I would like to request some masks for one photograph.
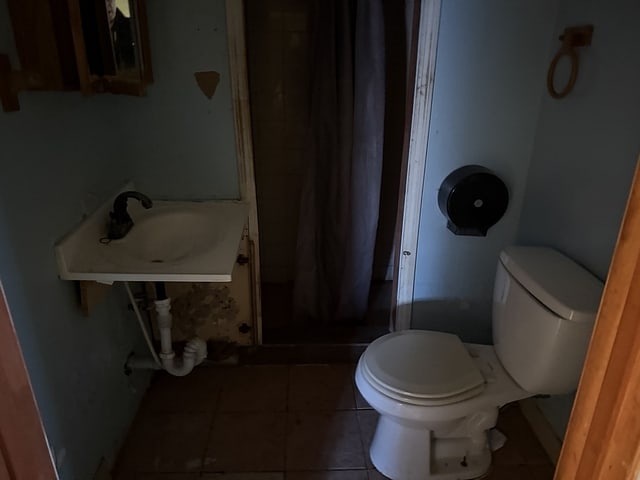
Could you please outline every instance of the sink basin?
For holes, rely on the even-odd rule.
[[[122,281],[229,282],[248,215],[248,204],[241,202],[207,201],[203,202],[184,202],[154,201],[153,208],[145,209],[135,200],[129,200],[128,210],[134,222],[134,226],[124,238],[110,241],[106,239],[108,217],[113,201],[107,203],[61,240],[55,247],[60,277],[67,280],[93,280],[106,283]]]
[[[123,239],[111,242],[105,252],[117,249],[119,254],[123,253],[124,259],[152,263],[178,263],[192,256],[201,256],[219,243],[222,237],[220,230],[225,227],[210,221],[208,205],[162,205],[140,212],[137,220],[128,235]]]

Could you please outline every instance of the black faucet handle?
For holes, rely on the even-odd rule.
[[[127,205],[127,199],[132,198],[137,199],[141,203],[143,207],[147,209],[152,207],[153,203],[151,199],[145,195],[139,192],[135,191],[126,191],[119,194],[116,198],[114,202],[113,213],[117,216],[122,212],[126,213]]]
[[[107,237],[110,239],[121,239],[130,231],[134,224],[132,219],[127,210],[127,202],[129,198],[134,198],[140,201],[143,207],[147,209],[152,207],[153,203],[149,197],[137,191],[126,191],[119,194],[114,201],[113,211],[109,213],[110,217],[109,228]]]

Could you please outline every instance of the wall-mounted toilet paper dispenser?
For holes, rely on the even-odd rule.
[[[455,170],[445,178],[440,187],[438,194],[438,206],[447,219],[447,226],[455,235],[486,236],[488,229],[497,223],[503,216],[507,208],[509,200],[509,192],[504,182],[489,169],[478,165],[468,165]]]

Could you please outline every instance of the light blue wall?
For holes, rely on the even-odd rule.
[[[554,32],[554,39],[567,26],[591,23],[595,27],[592,46],[580,51],[580,75],[574,92],[564,99],[555,100],[545,94],[539,118],[518,238],[519,243],[549,245],[562,251],[585,266],[602,279],[606,277],[616,240],[640,146],[640,37],[637,32],[640,15],[640,3],[634,0],[598,1],[562,0],[557,23]],[[564,433],[573,401],[573,395],[538,401],[539,405],[560,437]],[[554,42],[553,49],[559,47],[559,42]]]
[[[518,239],[522,242],[550,245],[564,252],[604,279],[607,273],[640,147],[640,39],[636,21],[640,16],[640,3],[634,0],[598,1],[587,2],[573,0],[563,1],[554,35],[559,35],[565,26],[592,22],[595,28],[592,47],[580,50],[580,75],[574,92],[562,100],[555,100],[545,94],[539,119]],[[560,42],[555,42],[552,48],[557,48]]]
[[[153,196],[189,198],[236,198],[238,193],[225,32],[224,1],[192,0],[187,8],[172,0],[155,0],[148,4],[155,77],[147,98],[101,95],[84,98],[78,93],[20,93],[21,112],[0,115],[0,142],[3,152],[0,164],[0,273],[48,437],[56,455],[62,480],[89,480],[103,455],[112,461],[133,417],[148,380],[148,373],[123,376],[123,364],[133,348],[144,351],[136,321],[128,309],[121,285],[113,288],[106,301],[87,319],[79,314],[74,283],[58,280],[53,247],[55,241],[129,179]],[[197,70],[218,70],[222,78],[215,97],[210,101],[198,90],[192,73]],[[0,52],[11,52],[16,63],[5,0],[0,0]]]
[[[491,336],[490,310],[494,271],[500,248],[511,243],[550,245],[568,254],[604,280],[608,269],[640,145],[640,39],[635,21],[640,17],[640,4],[630,0],[619,0],[615,2],[571,0],[520,3],[463,1],[443,1],[433,106],[421,217],[412,327],[455,332],[467,341],[490,342]],[[449,232],[437,206],[437,190],[443,178],[452,170],[467,163],[479,163],[495,170],[508,184],[513,199],[505,218],[484,237],[455,237]],[[557,39],[565,27],[591,22],[596,26],[592,46],[581,50],[580,78],[573,93],[563,100],[552,100],[545,91],[546,69],[560,43]],[[537,401],[558,435],[563,436],[574,396],[570,395]]]
[[[92,478],[101,456],[113,456],[127,429],[146,385],[147,374],[137,374],[128,378],[123,375],[123,364],[127,356],[139,343],[140,336],[134,318],[126,312],[126,302],[119,286],[113,289],[106,301],[87,319],[79,313],[75,283],[58,280],[53,247],[55,241],[81,219],[87,208],[122,184],[127,175],[109,131],[109,123],[116,115],[105,96],[86,99],[74,94],[34,94],[21,96],[21,113],[0,114],[0,142],[3,146],[2,171],[0,178],[0,274],[48,437],[55,452],[61,478],[65,480]]]
[[[123,143],[123,155],[131,167],[131,174],[140,190],[156,198],[187,199],[239,199],[239,192],[226,32],[226,17],[223,0],[191,0],[186,3],[173,0],[154,0],[148,3],[149,24],[154,78],[154,84],[149,87],[147,96],[134,102],[125,97],[113,97],[112,101],[119,107],[120,129],[126,132],[121,139]],[[222,75],[216,93],[211,100],[206,98],[197,85],[193,72],[215,70]]]
[[[467,341],[487,342],[491,340],[490,306],[494,275],[499,252],[504,246],[513,242],[516,234],[539,110],[556,10],[556,0],[517,2],[505,0],[448,0],[443,2],[437,57],[435,84],[419,233],[412,323],[412,327],[454,332]],[[453,170],[465,164],[481,164],[495,171],[505,182],[510,190],[511,202],[504,218],[483,237],[454,236],[446,227],[446,221],[437,207],[437,193],[442,180]]]

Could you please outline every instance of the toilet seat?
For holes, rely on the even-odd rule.
[[[415,330],[407,330],[385,335],[372,342],[362,356],[361,361],[363,374],[372,385],[382,393],[401,402],[426,406],[450,404],[468,399],[480,394],[485,388],[485,379],[459,338],[455,335],[438,332]]]

